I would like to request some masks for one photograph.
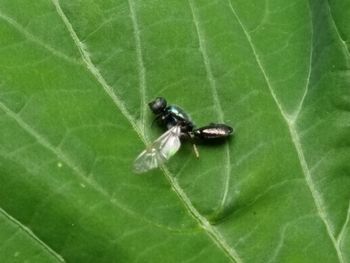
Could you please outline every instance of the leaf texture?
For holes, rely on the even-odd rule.
[[[161,1],[157,0],[93,1],[40,0],[32,2],[21,0],[0,0],[0,242],[0,262],[161,262],[311,262],[350,263],[350,88],[349,3],[343,0],[297,1],[249,1],[241,0],[207,1],[201,0]],[[132,163],[142,149],[161,134],[162,130],[150,126],[153,118],[146,104],[156,96],[164,96],[169,102],[185,108],[199,127],[211,122],[226,123],[235,127],[236,135],[224,145],[199,145],[200,159],[194,158],[190,144],[184,144],[167,166],[138,177],[132,173]]]

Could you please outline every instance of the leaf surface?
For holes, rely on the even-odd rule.
[[[247,1],[243,0],[211,1],[198,0],[178,1],[91,1],[48,1],[0,0],[0,241],[0,260],[6,262],[114,262],[350,262],[350,70],[348,6],[347,1]],[[132,162],[146,146],[163,132],[151,124],[153,117],[146,103],[158,96],[163,96],[172,104],[180,105],[188,112],[199,127],[211,122],[226,123],[235,127],[235,137],[222,145],[199,145],[200,159],[194,157],[190,144],[185,144],[164,168],[139,176],[132,173]]]

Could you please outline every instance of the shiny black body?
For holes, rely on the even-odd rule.
[[[161,125],[166,127],[166,129],[169,129],[176,125],[181,125],[181,132],[191,132],[194,127],[194,125],[190,118],[183,109],[175,105],[171,105],[167,106],[167,103],[165,99],[160,96],[153,101],[148,104],[151,110],[156,116],[156,121]]]
[[[229,136],[233,133],[233,128],[227,125],[223,124],[218,124],[212,123],[208,125],[200,128],[195,129],[190,133],[192,133],[194,138],[204,140],[214,140],[227,138]]]
[[[168,129],[176,125],[180,125],[184,137],[190,137],[188,138],[204,141],[210,141],[221,140],[226,138],[230,136],[233,132],[233,128],[225,124],[218,124],[212,123],[204,127],[196,128],[190,117],[186,114],[184,110],[177,106],[173,105],[168,106],[166,100],[161,97],[157,97],[155,100],[149,103],[150,110],[156,115],[156,120],[163,126]]]

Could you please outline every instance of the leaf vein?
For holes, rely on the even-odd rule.
[[[128,208],[123,204],[119,202],[109,194],[100,186],[95,182],[86,176],[83,171],[66,156],[60,149],[56,148],[45,138],[35,130],[28,125],[20,116],[12,111],[4,104],[0,101],[0,108],[10,117],[17,122],[19,126],[34,138],[35,138],[38,143],[51,152],[67,165],[67,166],[73,170],[78,177],[88,185],[94,189],[108,200],[113,205],[118,208],[122,210],[131,216],[136,219],[140,219],[149,224],[159,228],[166,229],[172,232],[181,232],[181,231],[159,224],[144,217],[139,214]]]
[[[92,62],[84,44],[81,42],[71,24],[61,8],[58,0],[52,0],[52,2],[56,8],[58,14],[61,18],[79,51],[87,67],[95,77],[108,95],[109,95],[121,112],[130,123],[141,140],[147,145],[146,139],[143,135],[140,128],[136,124],[134,119],[127,110],[120,98],[116,96],[111,87],[107,83],[99,71]],[[231,260],[234,260],[238,263],[242,262],[233,248],[230,247],[222,236],[220,232],[213,227],[195,208],[186,194],[176,181],[170,174],[170,172],[163,166],[162,169],[171,186],[172,186],[180,200],[189,213],[198,223],[219,248],[229,256]]]
[[[146,113],[147,109],[146,96],[146,70],[144,64],[142,51],[141,40],[140,32],[136,13],[136,9],[135,5],[134,0],[128,0],[129,8],[133,27],[134,41],[135,41],[137,61],[138,72],[139,80],[139,85],[141,98],[140,107],[140,117],[142,126],[142,130],[145,131],[146,123]]]
[[[209,82],[210,86],[215,107],[217,111],[219,121],[223,123],[224,121],[224,114],[222,109],[221,104],[217,90],[217,87],[209,59],[209,57],[203,32],[202,32],[199,20],[199,16],[197,12],[197,9],[192,0],[188,0],[190,7],[194,24],[195,26],[196,32],[199,42],[199,47],[202,57],[206,72]],[[230,162],[230,149],[228,144],[225,144],[225,171],[224,190],[218,207],[216,210],[215,214],[218,215],[223,211],[227,198],[229,190],[231,169]]]
[[[4,14],[4,13],[0,12],[0,18],[7,22],[10,25],[19,32],[27,39],[32,42],[44,48],[48,51],[55,56],[60,58],[70,63],[74,64],[81,65],[77,60],[67,56],[67,55],[56,49],[43,42],[43,41],[35,36],[29,32],[18,23],[18,22]]]
[[[313,52],[314,54],[313,47],[313,36],[314,32],[311,18],[312,14],[311,15],[311,10],[309,7],[310,23],[310,35],[311,33],[310,42],[310,51],[309,62],[308,73],[304,90],[304,92],[295,112],[292,114],[291,118],[293,122],[295,122],[299,116],[299,115],[301,111],[306,97],[309,90],[311,76],[313,59]]]
[[[72,25],[62,10],[58,0],[52,0],[52,2],[56,8],[58,14],[62,20],[68,31],[74,43],[79,51],[84,62],[88,70],[96,79],[99,82],[103,89],[112,100],[125,118],[127,119],[137,133],[141,139],[143,138],[141,129],[139,127],[136,123],[133,116],[128,112],[124,104],[120,98],[116,95],[112,88],[106,81],[101,74],[99,70],[93,63],[90,57],[90,55],[85,45],[80,40]],[[142,140],[146,143],[144,139]]]
[[[341,246],[344,238],[344,236],[346,232],[346,230],[350,222],[350,200],[349,202],[349,207],[348,205],[347,215],[343,225],[339,234],[337,238],[337,242],[339,246]]]
[[[192,204],[190,200],[186,194],[178,183],[175,177],[172,176],[166,167],[161,167],[166,177],[169,181],[179,198],[192,216],[200,225],[214,242],[215,244],[225,252],[231,261],[239,263],[244,262],[240,258],[235,249],[227,243],[225,239],[219,231],[213,226],[209,222],[204,216],[202,216]]]
[[[296,129],[295,124],[285,111],[279,101],[274,91],[268,76],[265,71],[256,49],[248,32],[232,5],[231,0],[228,0],[229,6],[234,16],[241,28],[248,41],[257,63],[263,75],[266,82],[271,95],[281,114],[287,126],[297,153],[302,171],[312,196],[319,216],[323,222],[326,228],[327,233],[330,238],[338,256],[339,262],[344,263],[342,252],[332,232],[332,226],[329,221],[328,216],[324,208],[325,206],[322,198],[314,183],[309,169],[304,154],[298,134]]]
[[[338,37],[340,42],[341,42],[343,50],[344,50],[348,58],[350,58],[350,51],[346,43],[346,42],[341,35],[341,34],[336,23],[332,14],[331,8],[330,5],[329,0],[326,1],[328,8],[328,9],[330,16],[331,21],[336,33]],[[349,60],[347,60],[347,64],[349,67]]]
[[[60,255],[44,242],[37,236],[26,226],[17,220],[3,209],[1,207],[0,209],[0,213],[2,214],[8,219],[16,225],[33,240],[37,243],[45,250],[51,255],[55,258],[60,262],[65,262],[64,258]]]

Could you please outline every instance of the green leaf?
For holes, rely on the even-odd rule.
[[[0,262],[11,262],[286,262],[350,262],[350,53],[349,0],[295,1],[198,0],[178,1],[129,1],[55,0],[50,1],[0,0],[0,120]],[[222,145],[199,145],[200,159],[195,158],[189,143],[184,143],[179,153],[170,160],[166,167],[138,176],[132,173],[132,162],[143,148],[161,134],[161,130],[151,124],[153,117],[146,104],[157,96],[163,96],[171,103],[181,105],[199,126],[213,122],[226,123],[235,127],[235,137]]]

